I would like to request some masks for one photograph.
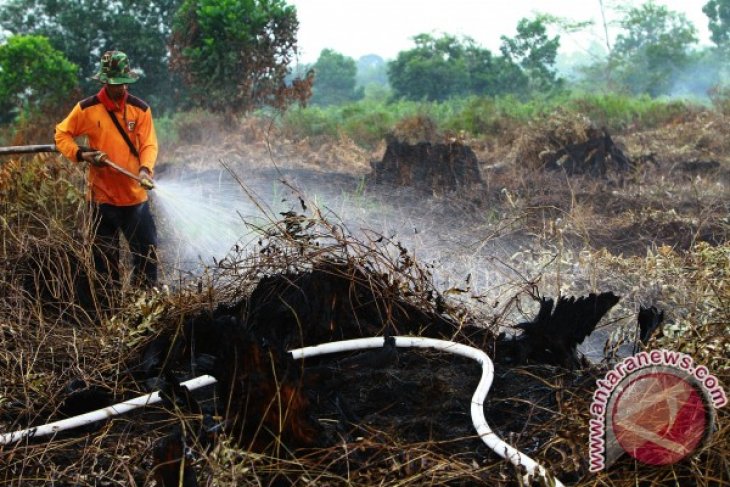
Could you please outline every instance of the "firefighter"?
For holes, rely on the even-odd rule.
[[[142,287],[152,287],[157,283],[156,227],[148,202],[147,190],[153,187],[154,168],[158,152],[158,145],[150,107],[144,101],[128,92],[128,85],[136,82],[140,75],[130,70],[128,55],[120,51],[107,51],[101,56],[100,71],[93,77],[103,84],[98,93],[77,103],[67,117],[55,127],[55,142],[58,149],[68,160],[89,163],[87,197],[90,202],[96,228],[94,236],[94,264],[97,272],[107,276],[115,283],[120,282],[119,259],[119,243],[120,233],[124,235],[133,256],[133,283]],[[108,159],[134,175],[139,175],[139,180],[133,179],[108,166],[103,162]],[[73,138],[86,135],[90,148],[79,146]]]

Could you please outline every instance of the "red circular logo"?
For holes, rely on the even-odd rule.
[[[627,384],[620,391],[614,402],[611,410],[613,434],[623,450],[640,462],[652,465],[665,465],[675,463],[691,454],[702,441],[708,429],[707,406],[704,401],[702,393],[687,379],[670,369],[630,376]]]

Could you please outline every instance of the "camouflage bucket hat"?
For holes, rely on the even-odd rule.
[[[139,75],[131,71],[129,65],[129,60],[126,54],[120,51],[107,51],[101,56],[100,72],[92,77],[104,83],[115,85],[118,84],[129,84],[134,83],[139,79]]]

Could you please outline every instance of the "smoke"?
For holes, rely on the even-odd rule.
[[[709,49],[696,55],[692,62],[680,71],[676,71],[672,79],[671,88],[669,95],[672,98],[692,98],[703,101],[709,101],[709,94],[713,88],[720,86],[726,86],[730,74],[727,56],[721,49]]]
[[[431,272],[436,289],[489,320],[498,316],[498,323],[506,325],[530,319],[538,305],[526,296],[538,283],[542,295],[586,294],[596,290],[595,274],[590,257],[553,242],[540,241],[519,225],[509,225],[498,209],[488,210],[458,194],[433,195],[417,189],[366,183],[361,176],[299,168],[280,169],[240,162],[233,173],[223,168],[194,173],[165,171],[158,177],[157,187],[151,194],[161,230],[160,247],[164,268],[197,275],[204,269],[214,268],[232,249],[255,252],[263,229],[290,211],[310,217],[315,208],[331,223],[340,225],[357,240],[391,242],[390,250],[397,253],[402,246],[416,262]],[[596,332],[581,348],[592,359],[600,359],[608,331]],[[515,306],[514,299],[520,300],[521,305]]]
[[[158,177],[156,189],[152,192],[152,203],[160,225],[161,255],[167,266],[188,272],[210,265],[226,256],[234,247],[238,250],[253,249],[266,225],[282,218],[281,214],[290,211],[309,215],[315,206],[328,221],[342,225],[354,237],[364,241],[382,236],[384,242],[391,242],[396,252],[399,245],[406,249],[413,258],[432,272],[436,287],[457,296],[485,296],[506,293],[516,281],[523,286],[526,274],[508,263],[514,254],[531,246],[527,238],[508,233],[500,235],[474,204],[454,195],[434,196],[417,189],[366,184],[362,177],[297,168],[279,169],[238,164],[235,176],[223,168],[190,174],[165,172]]]

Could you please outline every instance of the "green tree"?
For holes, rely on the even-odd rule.
[[[50,110],[65,102],[65,98],[77,85],[77,66],[72,63],[60,52],[52,47],[47,38],[40,36],[11,36],[6,43],[0,46],[0,110],[1,122],[11,122],[21,111],[38,112],[46,109]]]
[[[718,46],[727,46],[730,39],[730,0],[710,0],[704,5],[703,10],[709,19],[709,26],[712,41]]]
[[[388,63],[388,77],[395,96],[415,100],[440,100],[472,94],[491,95],[507,92],[516,92],[522,90],[526,82],[522,69],[504,57],[495,58],[491,52],[478,46],[469,38],[458,39],[447,34],[437,39],[427,33],[414,37],[415,48],[400,52],[395,60]]]
[[[684,71],[691,61],[690,50],[692,45],[697,42],[696,29],[684,15],[670,10],[666,7],[650,1],[639,7],[630,9],[620,23],[624,31],[617,38],[609,58],[615,78],[628,92],[636,94],[645,93],[654,96],[670,93],[677,77]]]
[[[323,49],[313,67],[315,74],[311,103],[322,105],[334,105],[356,100],[363,97],[363,89],[356,89],[357,66],[354,60],[330,49]]]
[[[367,87],[372,84],[381,85],[386,87],[388,86],[387,63],[382,57],[374,54],[362,56],[357,60],[357,71],[356,82],[357,86]]]
[[[505,57],[523,69],[529,80],[530,88],[536,90],[546,90],[557,86],[559,82],[555,68],[557,53],[560,43],[560,36],[549,37],[547,33],[547,17],[538,16],[533,19],[524,18],[518,21],[516,36],[511,38],[506,36],[501,37],[502,42],[501,51]]]
[[[69,1],[47,0],[7,0],[0,12],[0,27],[14,34],[33,34],[47,37],[53,47],[63,52],[67,58],[79,67],[80,83],[82,89],[86,94],[98,89],[98,83],[90,79],[98,69],[100,55],[105,51],[113,49],[123,50],[129,55],[134,67],[145,73],[134,88],[135,92],[154,105],[156,110],[163,110],[173,105],[178,86],[168,69],[168,52],[167,45],[173,16],[182,0],[81,0]]]
[[[362,90],[364,99],[386,102],[390,97],[392,93],[388,82],[387,63],[382,57],[374,54],[370,54],[360,57],[357,61],[357,67],[356,86]]]
[[[714,100],[718,100],[718,94],[724,93],[726,97],[730,78],[730,0],[709,0],[702,9],[710,21],[708,26],[711,33],[711,38],[717,48],[704,50],[699,54],[701,63],[693,71],[692,81],[694,82],[698,76],[707,81],[702,87],[703,94],[709,94]]]
[[[185,0],[175,17],[171,47],[173,69],[181,73],[197,105],[208,109],[229,114],[242,113],[265,104],[283,107],[293,99],[306,96],[306,85],[295,85],[303,89],[292,90],[285,84],[290,62],[297,52],[296,41],[298,22],[295,7],[287,5],[284,0]]]
[[[494,56],[489,50],[481,48],[469,40],[465,46],[466,73],[468,80],[469,94],[494,96],[508,93],[517,94],[522,94],[526,92],[528,87],[528,78],[522,68],[506,56]]]
[[[462,56],[463,48],[457,38],[446,34],[438,39],[428,34],[420,34],[414,37],[415,47],[409,50],[399,52],[395,60],[388,63],[388,77],[395,96],[415,100],[443,100],[453,96],[458,96],[467,92],[466,67]]]

